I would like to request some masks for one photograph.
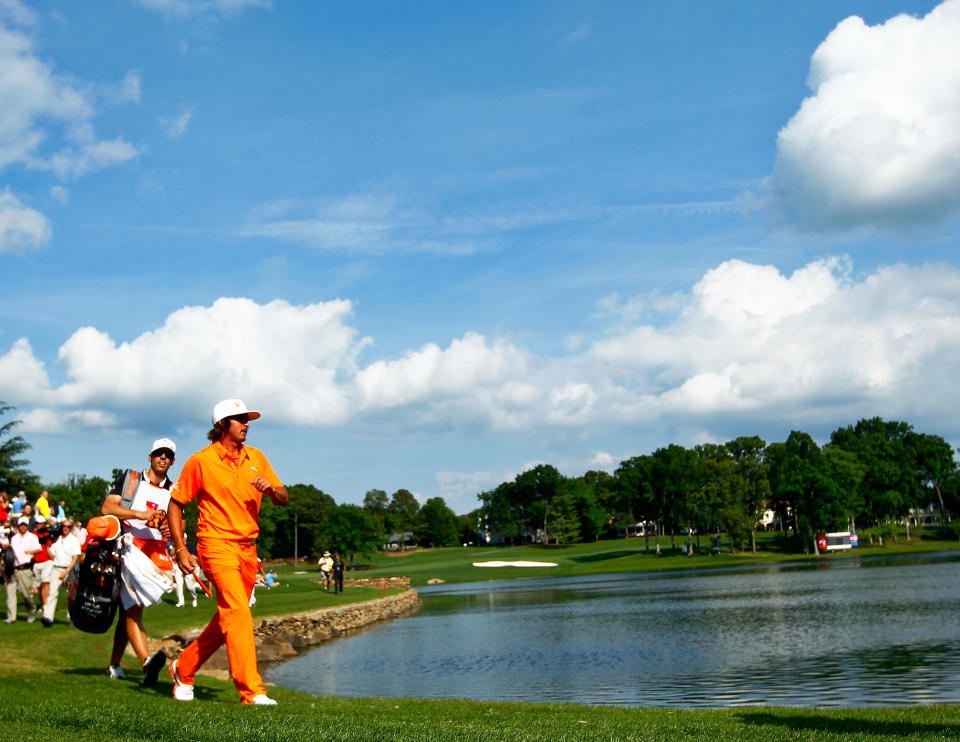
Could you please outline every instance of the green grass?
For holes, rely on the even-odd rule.
[[[0,718],[12,738],[25,742],[56,739],[97,742],[104,740],[196,740],[202,742],[252,742],[260,740],[348,740],[352,742],[440,742],[468,740],[501,741],[691,740],[775,742],[779,740],[949,740],[960,736],[960,707],[925,707],[867,710],[813,710],[771,709],[692,711],[668,709],[625,709],[543,704],[501,704],[460,701],[320,698],[276,689],[270,692],[281,704],[274,708],[241,707],[234,691],[226,682],[198,679],[197,700],[187,705],[171,700],[169,683],[162,680],[155,689],[143,690],[133,681],[108,681],[97,667],[77,666],[51,672],[33,672],[0,679]]]
[[[12,626],[0,625],[0,715],[11,738],[24,742],[36,740],[164,740],[214,742],[273,740],[349,740],[353,742],[495,740],[516,741],[615,740],[757,740],[943,740],[960,738],[960,706],[913,707],[900,709],[806,710],[772,708],[701,711],[666,709],[625,709],[568,705],[517,704],[399,699],[345,699],[313,696],[277,688],[269,691],[281,704],[275,708],[242,707],[232,683],[199,675],[194,704],[175,703],[170,697],[171,685],[165,670],[156,688],[142,689],[135,659],[125,661],[129,679],[111,682],[105,675],[112,634],[87,635],[62,623],[63,609],[52,629],[22,619]],[[445,573],[477,579],[462,562],[476,558],[550,558],[563,564],[565,570],[610,571],[611,565],[634,569],[638,558],[655,566],[729,563],[740,557],[655,557],[642,555],[642,540],[601,542],[568,549],[435,549],[405,557],[383,557],[377,573],[385,573],[402,565],[413,565],[421,576]],[[282,615],[378,597],[381,589],[349,589],[339,597],[317,586],[315,566],[277,565],[281,587],[258,591],[255,616]],[[201,598],[199,608],[175,608],[172,603],[150,608],[145,615],[146,628],[154,637],[206,623],[214,612],[213,601]]]
[[[859,558],[870,555],[888,555],[926,552],[960,548],[960,541],[935,539],[929,532],[922,537],[915,530],[909,543],[901,534],[899,545],[889,541],[885,547],[865,545],[848,552],[834,552],[820,556],[795,553],[789,539],[776,533],[758,533],[756,555],[749,551],[730,554],[728,550],[714,557],[708,553],[709,537],[701,536],[702,551],[690,558],[670,549],[670,537],[661,537],[661,555],[655,555],[653,538],[648,554],[644,538],[606,540],[564,547],[531,545],[511,547],[453,547],[415,550],[402,556],[380,553],[367,564],[371,569],[358,573],[367,576],[409,575],[414,586],[425,585],[429,579],[441,579],[448,583],[533,577],[561,576],[729,566],[778,561],[829,560]],[[489,560],[515,561],[522,560],[555,562],[557,567],[517,567],[483,568],[473,567],[472,562]],[[686,538],[677,536],[676,543],[678,550]]]

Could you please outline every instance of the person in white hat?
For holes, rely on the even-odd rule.
[[[287,505],[288,493],[263,453],[245,444],[250,421],[260,418],[260,412],[249,410],[241,399],[228,399],[215,404],[212,416],[213,427],[208,434],[211,444],[195,454],[186,462],[171,492],[169,515],[171,533],[179,566],[186,574],[196,569],[197,561],[183,543],[183,507],[196,498],[198,506],[197,556],[205,574],[217,587],[217,612],[197,639],[187,646],[170,667],[174,698],[179,701],[192,701],[194,697],[194,675],[202,664],[225,642],[232,676],[244,704],[276,705],[276,701],[268,697],[257,667],[252,615],[249,604],[257,572],[256,539],[259,533],[258,515],[262,497],[266,494],[275,505]]]
[[[119,478],[104,501],[101,512],[104,516],[113,515],[121,521],[123,545],[123,564],[120,594],[121,610],[115,631],[110,663],[106,673],[112,680],[125,677],[121,662],[128,640],[141,663],[143,672],[142,684],[146,687],[154,685],[167,657],[162,651],[149,652],[147,637],[143,624],[143,609],[148,605],[159,603],[164,592],[172,591],[174,586],[172,572],[174,568],[167,546],[170,535],[165,516],[170,498],[171,481],[168,474],[175,459],[176,445],[169,437],[155,440],[148,456],[150,467],[140,473],[130,469]]]
[[[17,532],[11,536],[9,548],[13,550],[15,571],[13,578],[7,580],[6,590],[7,615],[4,623],[10,624],[15,622],[17,617],[17,588],[19,588],[29,611],[27,622],[34,622],[36,615],[36,605],[32,593],[34,586],[32,566],[34,556],[40,552],[42,547],[36,535],[29,531],[30,518],[22,515],[17,519]]]
[[[333,560],[330,551],[324,551],[318,563],[322,578],[325,592],[329,590],[333,567]]]

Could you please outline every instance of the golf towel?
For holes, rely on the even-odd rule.
[[[158,568],[149,557],[133,544],[133,536],[126,533],[122,538],[122,577],[127,590],[134,596],[139,604],[145,606],[160,603],[164,593],[174,590],[174,583],[172,575]]]

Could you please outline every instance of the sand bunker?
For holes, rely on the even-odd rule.
[[[472,562],[473,566],[478,567],[554,567],[559,565],[557,563],[536,561],[487,561],[483,562]]]

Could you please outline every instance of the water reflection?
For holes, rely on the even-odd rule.
[[[960,650],[954,646],[960,612],[959,556],[951,553],[896,559],[861,558],[830,561],[828,570],[805,563],[702,571],[485,582],[423,589],[424,609],[418,614],[315,649],[267,671],[267,678],[278,684],[320,694],[361,696],[451,697],[484,700],[556,701],[633,706],[709,707],[771,704],[794,706],[860,706],[960,702]]]

